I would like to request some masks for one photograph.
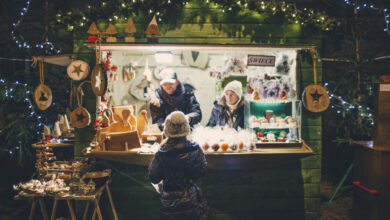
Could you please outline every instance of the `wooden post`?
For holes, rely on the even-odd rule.
[[[34,199],[36,198],[32,199],[32,203],[30,212],[29,216],[29,220],[33,220],[34,215],[36,206],[36,199]]]
[[[106,187],[107,193],[111,206],[114,217],[115,220],[118,220],[117,213],[116,214],[116,209],[115,209],[112,197],[108,184],[107,182]],[[127,142],[126,143],[127,145]]]
[[[97,199],[94,199],[95,207],[96,213],[97,211],[98,219],[101,220],[102,220],[102,215],[100,209],[99,204]]]
[[[56,197],[54,200],[53,208],[52,209],[51,220],[54,220],[55,218],[56,211],[58,199]]]
[[[90,201],[88,200],[85,207],[83,215],[82,220],[86,220],[86,215],[87,217],[88,210],[90,203]]]
[[[67,204],[71,215],[72,220],[76,220],[75,212],[74,211],[72,207],[71,202],[69,199],[66,199]]]
[[[37,200],[39,201],[40,207],[43,217],[44,220],[49,220],[48,214],[44,203],[42,200],[42,199]]]

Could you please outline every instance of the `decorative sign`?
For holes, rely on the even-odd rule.
[[[275,66],[275,56],[271,56],[257,55],[248,55],[247,65],[250,66]]]

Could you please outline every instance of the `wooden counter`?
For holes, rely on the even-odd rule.
[[[279,163],[280,164],[291,159],[301,158],[315,154],[313,150],[307,145],[304,142],[301,147],[277,148],[257,148],[252,152],[243,151],[245,152],[206,152],[205,154],[209,169],[235,169],[258,168],[266,167],[271,164]],[[94,150],[86,154],[86,156],[123,163],[144,166],[148,166],[154,157],[154,153],[140,153],[133,151],[100,151]]]

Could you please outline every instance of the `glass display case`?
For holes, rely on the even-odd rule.
[[[245,108],[245,128],[251,130],[254,135],[254,141],[258,147],[274,147],[278,146],[283,147],[296,146],[300,146],[302,142],[301,137],[301,123],[302,105],[301,101],[297,99],[296,86],[294,73],[288,74],[276,73],[270,74],[264,73],[248,78],[247,90]]]
[[[302,103],[298,100],[272,100],[274,101],[266,100],[261,101],[259,100],[250,100],[246,101],[245,112],[245,125],[247,129],[251,129],[255,135],[255,140],[257,147],[265,146],[269,147],[274,146],[299,146],[301,143],[301,115]]]

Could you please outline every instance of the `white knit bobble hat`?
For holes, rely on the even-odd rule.
[[[242,94],[242,83],[240,81],[234,80],[230,82],[225,86],[224,90],[224,94],[227,90],[231,90],[232,91],[240,98]]]
[[[167,116],[166,121],[165,119],[164,133],[167,137],[172,138],[183,137],[188,135],[190,131],[190,128],[188,120],[186,116],[180,111],[175,111],[173,112]]]

